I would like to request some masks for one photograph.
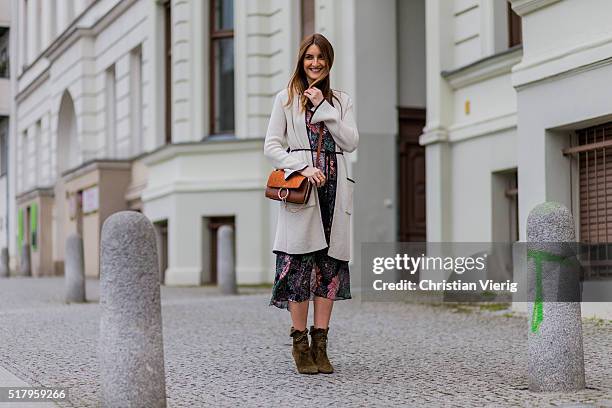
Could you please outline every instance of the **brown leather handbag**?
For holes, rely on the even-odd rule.
[[[293,173],[286,181],[284,177],[284,170],[281,169],[273,170],[268,179],[265,196],[269,198],[275,200],[297,204],[305,204],[309,198],[311,190],[311,184],[307,178],[298,173]]]
[[[265,196],[271,199],[287,203],[302,204],[307,204],[312,188],[308,178],[296,172],[292,174],[289,178],[285,180],[283,169],[275,169],[269,176],[266,187]],[[317,158],[316,162],[318,163],[320,155],[322,140],[322,133],[320,130],[317,145]]]

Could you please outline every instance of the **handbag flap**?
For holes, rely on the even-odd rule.
[[[267,182],[267,186],[273,188],[279,188],[296,189],[300,187],[304,181],[308,182],[307,178],[297,173],[292,174],[286,181],[284,175],[284,170],[274,170],[270,175]]]

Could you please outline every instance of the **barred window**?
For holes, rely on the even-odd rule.
[[[577,130],[574,146],[564,150],[565,154],[578,161],[577,168],[579,173],[574,176],[578,184],[578,197],[579,207],[577,213],[579,217],[579,237],[581,242],[589,244],[588,248],[585,279],[599,279],[612,277],[612,150],[612,123],[604,124],[583,129]]]

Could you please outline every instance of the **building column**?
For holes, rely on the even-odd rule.
[[[369,38],[367,32],[371,35],[374,31],[368,31],[367,27],[381,27],[379,33],[384,36],[395,28],[395,15],[389,15],[389,11],[396,12],[395,1],[379,2],[361,2],[357,1],[345,2],[340,2],[333,0],[317,0],[315,10],[315,31],[324,35],[339,51],[337,55],[343,55],[343,58],[335,58],[332,76],[332,87],[342,90],[355,97],[359,67],[356,61],[356,52],[364,48],[357,47],[359,35],[363,33],[365,38]],[[370,17],[378,16],[375,20],[388,19],[385,26],[376,21],[363,25],[363,21],[368,13],[372,13]],[[300,38],[294,46],[295,52],[290,53],[291,63],[290,68],[292,73]],[[396,54],[396,47],[391,47],[384,50]],[[397,76],[393,76],[393,81],[384,83],[392,86]],[[393,38],[394,44],[397,38]],[[381,14],[377,14],[379,9]],[[359,26],[359,30],[354,29]]]
[[[19,63],[18,72],[21,74],[23,67],[27,65],[28,54],[27,47],[28,38],[27,29],[27,13],[26,4],[25,0],[19,0],[18,3],[19,7],[18,16],[19,37],[18,44],[18,65]]]
[[[32,187],[37,187],[40,182],[40,167],[40,144],[43,130],[42,129],[42,121],[38,120],[34,126],[34,133],[32,142],[32,154],[30,157],[33,163],[32,170],[33,175],[32,180]]]
[[[543,104],[543,98],[535,93],[531,93],[527,90],[519,90],[517,94],[518,110],[518,136],[517,150],[519,154],[517,158],[518,165],[519,207],[519,237],[521,241],[526,241],[526,232],[527,218],[532,209],[543,202],[552,201],[560,203],[571,209],[572,205],[572,189],[577,180],[572,180],[571,169],[569,158],[562,154],[563,149],[569,147],[568,131],[550,130],[549,125],[545,122],[549,117],[544,109],[534,108]],[[564,109],[571,110],[561,103],[556,103],[556,107],[561,113]],[[565,118],[572,119],[571,112],[567,112]],[[578,94],[575,101],[581,101]]]
[[[147,2],[147,14],[152,17],[147,19],[147,36],[142,45],[142,57],[143,65],[142,78],[143,82],[161,84],[157,86],[145,86],[142,90],[143,101],[147,101],[143,108],[143,147],[145,151],[150,151],[165,144],[165,51],[165,39],[164,30],[159,27],[164,27],[164,5],[157,2]]]
[[[165,285],[199,285],[201,282],[202,266],[202,219],[199,215],[188,211],[187,204],[183,205],[182,200],[185,200],[178,194],[174,194],[173,200],[174,204],[174,211],[168,222],[168,269],[166,270],[165,281]]]
[[[200,141],[204,135],[208,135],[209,123],[209,99],[210,91],[208,85],[209,57],[208,46],[209,32],[208,23],[208,1],[180,2],[173,0],[172,5],[172,102],[173,110],[172,115],[173,125],[172,132],[173,142]],[[182,24],[180,30],[174,29],[178,24]]]
[[[480,28],[481,52],[483,57],[489,56],[507,49],[508,45],[508,27],[507,2],[499,2],[487,0],[480,0],[479,4],[481,29]]]
[[[209,1],[190,2],[191,10],[190,16],[192,20],[191,27],[191,49],[190,53],[192,60],[192,78],[190,90],[192,123],[191,128],[193,140],[198,141],[205,135],[209,134],[210,120],[208,112],[210,111],[209,102],[210,89],[209,78],[210,67],[209,54],[209,13],[210,7],[208,7]],[[202,21],[197,17],[202,16]]]
[[[242,196],[251,203],[251,208],[236,206],[235,211],[235,223],[236,273],[238,284],[258,284],[264,282],[270,282],[274,280],[274,263],[269,264],[269,255],[272,250],[271,241],[265,238],[274,237],[274,230],[270,230],[269,215],[269,200],[260,196],[259,191],[251,192],[242,191],[236,193],[236,197]]]
[[[25,153],[27,156],[27,167],[25,170],[25,190],[28,190],[34,187],[36,182],[36,170],[37,166],[36,159],[36,146],[37,128],[37,124],[29,127],[27,131],[27,135],[25,147]]]
[[[190,120],[191,106],[193,102],[191,98],[192,78],[192,72],[193,58],[190,58],[190,46],[193,41],[191,34],[192,25],[194,16],[191,15],[191,10],[190,3],[182,2],[178,2],[174,0],[171,5],[172,15],[171,17],[172,37],[172,82],[171,86],[172,92],[172,143],[189,141],[193,137],[191,130],[192,121]],[[179,23],[183,29],[179,30],[174,29]]]
[[[55,34],[56,16],[57,2],[54,0],[43,0],[41,6],[41,18],[40,27],[42,31],[41,40],[41,50],[44,50],[53,41]]]
[[[57,6],[56,10],[57,14],[57,27],[56,31],[57,35],[61,34],[68,26],[72,20],[74,16],[74,7],[73,0],[62,0],[56,2]]]
[[[79,15],[88,7],[91,2],[90,0],[74,0],[74,17],[75,17]]]
[[[447,242],[452,241],[451,207],[452,194],[451,190],[452,184],[450,179],[451,175],[451,161],[450,146],[447,140],[447,133],[439,131],[435,133],[431,132],[426,134],[426,138],[421,137],[421,144],[426,146],[425,156],[426,164],[426,234],[427,242]]]
[[[129,92],[130,106],[130,129],[131,137],[130,146],[131,144],[130,154],[134,156],[138,155],[144,151],[143,146],[143,119],[142,78],[142,49],[139,47],[130,52]]]
[[[285,87],[294,67],[296,55],[300,40],[299,1],[287,1],[279,2],[271,9],[269,3],[247,0],[236,0],[234,4],[235,90],[235,133],[238,138],[260,138],[266,131],[269,114],[263,114],[270,111],[276,93]],[[337,72],[337,66],[335,61],[333,69]],[[269,38],[270,33],[275,34]],[[331,77],[337,79],[338,75]]]
[[[254,131],[259,133],[259,129],[253,129],[249,126],[248,103],[248,84],[249,64],[251,59],[247,54],[256,50],[251,49],[247,49],[248,33],[247,31],[249,7],[259,6],[259,2],[251,2],[247,0],[236,0],[234,3],[234,39],[235,61],[234,69],[235,81],[234,101],[235,113],[235,135],[239,138],[244,138],[249,137],[249,133]]]
[[[50,170],[51,154],[51,145],[50,143],[51,133],[50,114],[46,113],[41,120],[42,130],[42,134],[40,137],[40,142],[41,150],[39,155],[40,163],[40,170],[41,184],[46,186],[51,184],[51,174]]]
[[[452,106],[453,96],[451,88],[446,81],[440,74],[443,70],[451,68],[453,64],[452,58],[453,54],[452,30],[453,24],[453,3],[445,0],[427,0],[426,5],[426,35],[427,93],[427,122],[420,143],[426,147],[426,194],[427,240],[433,242],[452,241],[451,210],[451,160],[450,147],[448,143],[448,127],[452,122]]]
[[[115,144],[114,148],[115,158],[124,159],[130,156],[132,139],[131,136],[130,119],[131,115],[130,94],[130,55],[129,53],[120,57],[115,63],[115,113],[116,111],[115,119],[116,123],[115,132]]]
[[[27,29],[27,65],[31,64],[35,59],[37,55],[38,51],[37,47],[38,43],[37,39],[40,31],[37,20],[37,4],[36,0],[29,0],[27,3],[26,17],[27,19],[26,23]]]

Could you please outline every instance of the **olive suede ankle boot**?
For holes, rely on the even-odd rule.
[[[327,348],[327,336],[329,328],[325,329],[312,327],[310,327],[311,343],[311,352],[312,358],[317,367],[319,372],[327,374],[333,373],[333,368],[327,356],[326,350]]]
[[[293,344],[292,353],[297,369],[300,374],[317,374],[319,371],[312,359],[308,341],[308,330],[299,331],[291,327],[290,335],[293,339]]]

